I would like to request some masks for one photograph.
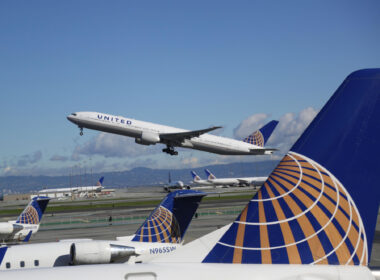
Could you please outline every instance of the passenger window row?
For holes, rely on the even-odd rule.
[[[39,266],[39,260],[34,260],[34,266],[37,267]],[[20,267],[23,268],[25,267],[25,261],[20,261]],[[11,268],[11,263],[9,262],[6,263],[6,268],[9,269]]]

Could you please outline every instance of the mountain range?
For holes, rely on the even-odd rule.
[[[117,188],[141,186],[163,185],[168,183],[169,173],[173,182],[180,180],[189,185],[192,178],[189,171],[194,170],[203,179],[207,178],[204,172],[205,168],[209,169],[216,177],[241,177],[268,176],[278,163],[277,159],[258,162],[244,162],[206,166],[192,169],[177,169],[173,170],[167,169],[154,169],[143,167],[138,167],[127,171],[86,174],[70,176],[6,176],[0,177],[0,190],[4,193],[23,193],[37,191],[46,188],[56,188],[80,186],[91,185],[95,185],[97,181],[101,176],[105,177],[103,185],[108,188]]]

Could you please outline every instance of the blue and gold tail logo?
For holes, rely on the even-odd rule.
[[[30,202],[24,210],[20,215],[17,220],[16,223],[29,224],[39,224],[42,218],[42,216],[47,206],[50,199],[51,198],[45,197],[34,197]]]
[[[257,146],[264,147],[265,141],[263,136],[261,132],[259,130],[257,131],[256,131],[244,139],[243,141]]]
[[[161,205],[156,209],[141,227],[136,233],[132,241],[147,242],[175,243],[181,243],[181,234],[180,230],[179,225],[175,217],[171,211]]]
[[[317,163],[306,157],[290,151],[283,159],[262,187],[245,208],[237,219],[206,257],[205,262],[276,264],[328,264],[351,265],[368,265],[368,251],[365,231],[361,217],[354,202],[345,188],[334,175]]]
[[[17,222],[19,223],[26,224],[39,224],[39,215],[36,209],[31,205],[29,205],[22,213],[19,218]]]

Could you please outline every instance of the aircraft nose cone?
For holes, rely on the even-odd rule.
[[[74,116],[70,115],[68,115],[67,118],[70,122],[75,123],[77,122],[74,120],[76,120]]]

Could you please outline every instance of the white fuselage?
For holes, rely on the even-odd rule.
[[[221,178],[202,180],[203,179],[197,180],[193,180],[194,183],[200,186],[215,186],[213,187],[220,186],[252,186],[250,185],[256,186],[260,186],[266,181],[267,177],[238,177],[236,178]]]
[[[39,228],[39,224],[28,224],[16,223],[12,221],[8,221],[10,222],[1,222],[0,225],[0,243],[15,242],[23,241],[26,237],[31,231],[31,235],[35,234],[38,230]]]
[[[44,193],[61,192],[73,192],[77,193],[84,192],[90,192],[99,191],[104,187],[100,186],[85,186],[83,187],[76,187],[66,188],[44,189],[38,192],[39,193]]]
[[[86,128],[136,138],[136,142],[141,144],[141,141],[147,145],[159,143],[168,144],[168,141],[164,141],[160,138],[160,134],[189,132],[186,130],[177,128],[128,118],[95,112],[78,112],[66,117],[72,122],[82,128]],[[171,142],[170,145],[179,147],[195,149],[223,155],[255,155],[270,154],[273,152],[258,146],[234,139],[207,134],[203,134],[198,137],[193,137],[190,139],[186,139],[181,142]]]
[[[61,280],[81,280],[85,279],[102,280],[130,279],[151,280],[157,279],[164,280],[195,280],[193,279],[206,280],[256,279],[277,280],[320,280],[324,279],[349,280],[373,280],[375,279],[368,267],[362,266],[317,265],[272,265],[250,264],[216,264],[194,263],[167,263],[163,264],[138,264],[134,265],[124,264],[93,265],[89,266],[61,267],[50,269],[19,270],[7,271],[1,272],[1,280],[16,280],[20,279],[37,280],[50,279]]]
[[[91,240],[87,239],[69,240],[65,240],[57,242],[40,243],[20,245],[10,246],[7,250],[0,266],[0,270],[4,270],[40,268],[54,267],[71,265],[70,249],[72,244],[94,244],[94,249],[91,254],[87,251],[87,255],[92,258],[92,263],[101,263],[105,263],[103,257],[103,262],[101,259],[107,250],[104,246],[110,244],[114,245],[129,246],[135,248],[137,255],[133,260],[137,262],[142,262],[153,257],[161,255],[166,255],[176,250],[181,244],[150,242],[139,242],[131,241],[133,236],[125,237],[120,240]]]
[[[214,185],[220,185],[239,186],[247,186],[251,185],[256,186],[261,186],[267,179],[267,177],[242,177],[238,178],[224,178],[208,179],[207,181],[213,184]]]

